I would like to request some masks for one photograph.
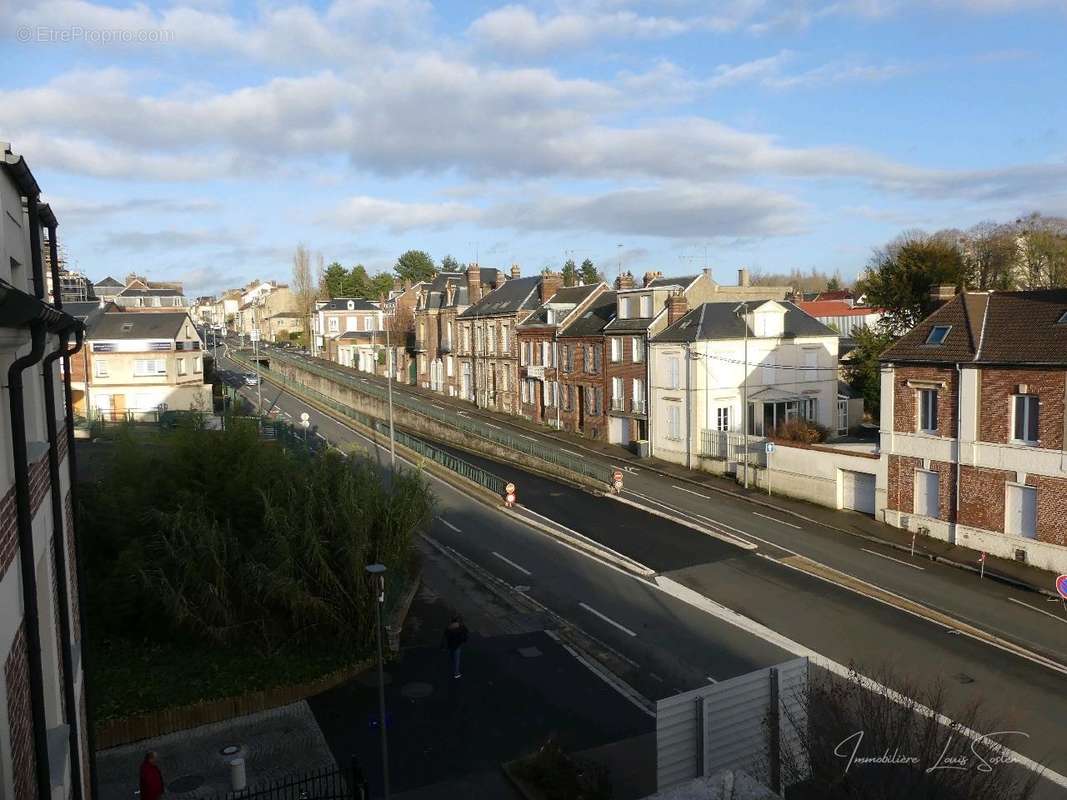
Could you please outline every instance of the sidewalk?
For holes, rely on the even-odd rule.
[[[912,533],[888,525],[859,513],[832,509],[795,499],[771,496],[756,490],[746,490],[731,479],[715,476],[656,459],[640,459],[627,448],[590,439],[530,422],[521,417],[476,407],[465,401],[445,396],[416,386],[404,385],[401,390],[432,399],[434,403],[465,411],[534,433],[568,447],[594,452],[615,464],[629,464],[718,492],[726,493],[817,524],[897,549],[911,551]],[[985,567],[985,577],[1048,596],[1057,596],[1054,586],[1055,574],[1024,563],[989,555]],[[915,541],[915,553],[942,563],[978,572],[980,552],[927,536]],[[384,384],[384,378],[350,370],[354,375]],[[326,361],[331,367],[344,369],[337,364]]]

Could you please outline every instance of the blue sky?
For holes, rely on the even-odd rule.
[[[591,258],[613,277],[618,261],[638,274],[653,268],[675,274],[707,263],[727,282],[740,265],[767,272],[815,268],[855,276],[872,250],[907,228],[967,227],[986,219],[1007,220],[1031,211],[1067,216],[1066,104],[1063,100],[1065,0],[798,0],[794,2],[574,0],[506,4],[417,0],[251,3],[193,0],[169,4],[46,0],[19,4],[0,21],[0,136],[26,157],[58,215],[69,260],[95,278],[135,271],[185,281],[189,294],[210,293],[255,277],[288,278],[294,246],[304,243],[330,260],[387,270],[401,251],[412,247],[493,266],[519,263],[527,274],[568,257]]]

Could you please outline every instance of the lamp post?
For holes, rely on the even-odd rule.
[[[372,583],[376,583],[376,595],[377,616],[376,633],[378,657],[379,722],[382,758],[384,798],[388,800],[390,796],[390,787],[384,682],[383,641],[382,643],[383,629],[384,583],[386,568],[382,563],[366,565],[365,570],[371,577]]]
[[[391,469],[395,472],[396,464],[394,426],[393,403],[393,394],[392,387],[394,367],[393,366],[393,353],[391,345],[389,325],[387,321],[385,326],[386,342],[386,353],[388,406],[390,447]]]

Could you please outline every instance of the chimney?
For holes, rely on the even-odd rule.
[[[630,289],[635,288],[635,282],[632,274],[628,271],[619,275],[615,282],[615,287],[620,290],[625,289]]]
[[[712,270],[708,267],[704,267],[702,271],[705,278],[710,282],[714,283],[712,276]]]
[[[562,286],[562,276],[558,273],[550,272],[542,275],[539,284],[539,298],[542,303],[546,302],[559,291]]]
[[[738,270],[738,285],[741,287],[750,287],[750,279],[749,270],[745,267],[743,267]]]
[[[950,284],[933,285],[930,290],[930,300],[940,305],[952,299],[957,293],[957,287]]]
[[[472,263],[467,266],[466,274],[469,292],[469,301],[472,305],[480,300],[482,295],[481,288],[480,266],[476,263]]]
[[[688,311],[688,302],[685,296],[679,292],[671,295],[667,301],[668,321],[668,325],[673,325],[684,316]]]
[[[412,281],[409,279],[405,279],[402,285],[402,289],[404,292],[409,291],[412,287]]]
[[[521,272],[520,268],[518,264],[512,264],[510,270],[510,277],[514,279],[521,277]]]
[[[662,277],[662,272],[658,271],[653,272],[649,271],[644,274],[643,279],[643,286],[645,287],[649,286],[651,282],[661,277]]]

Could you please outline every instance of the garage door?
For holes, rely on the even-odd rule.
[[[629,421],[627,418],[619,417],[611,417],[609,421],[609,442],[616,444],[629,444],[629,439],[628,433]]]
[[[875,513],[876,479],[875,475],[845,470],[840,470],[842,486],[842,506],[846,509],[853,510],[872,515]]]

